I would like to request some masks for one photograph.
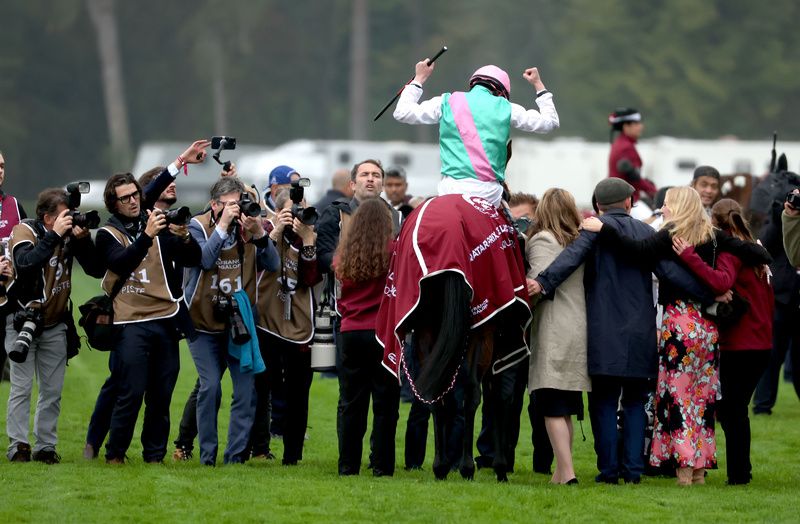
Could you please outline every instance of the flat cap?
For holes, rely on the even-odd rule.
[[[623,179],[614,177],[608,177],[599,182],[595,188],[594,194],[598,205],[606,205],[623,201],[634,193],[635,189]]]

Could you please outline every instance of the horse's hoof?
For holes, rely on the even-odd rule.
[[[436,480],[446,480],[450,469],[447,465],[442,465],[438,466],[433,466],[433,470]]]
[[[504,483],[508,482],[508,477],[506,473],[504,472],[496,472],[497,481],[500,483]]]
[[[473,480],[475,472],[475,461],[471,459],[467,460],[462,458],[462,462],[459,471],[462,477],[466,480]]]

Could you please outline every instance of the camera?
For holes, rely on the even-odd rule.
[[[172,224],[182,226],[188,224],[192,216],[190,209],[186,206],[179,207],[180,208],[163,212],[167,226]]]
[[[77,226],[86,229],[95,229],[99,227],[100,223],[100,217],[98,211],[94,210],[84,213],[82,213],[77,210],[72,210],[69,214],[73,220],[73,226]]]
[[[225,323],[230,333],[231,338],[235,344],[244,344],[250,340],[251,336],[241,314],[238,303],[234,298],[229,295],[223,294],[218,294],[213,305],[213,313],[214,317],[217,321]]]
[[[211,148],[218,150],[232,150],[236,149],[236,143],[237,139],[235,137],[223,136],[214,136],[211,140]]]
[[[85,181],[68,183],[65,189],[68,196],[68,203],[67,205],[70,210],[69,214],[72,218],[73,226],[77,226],[85,229],[95,229],[99,227],[100,223],[99,213],[95,210],[83,213],[77,210],[81,202],[81,194],[87,194],[90,190],[90,183]]]
[[[791,208],[795,209],[800,209],[800,194],[795,193],[793,192],[789,192],[786,197],[786,204],[787,202]]]
[[[9,351],[8,356],[13,362],[20,363],[24,362],[27,358],[31,342],[34,338],[40,334],[43,321],[43,315],[39,309],[29,308],[25,308],[24,310],[18,311],[14,314],[13,323],[14,330],[19,333],[13,344],[13,348]]]
[[[232,299],[229,295],[217,294],[216,299],[212,305],[214,319],[219,322],[227,323],[230,317],[231,303]]]
[[[304,197],[304,188],[310,186],[310,179],[306,178],[300,178],[291,182],[290,197],[293,203],[291,210],[293,217],[299,219],[304,225],[315,225],[318,219],[318,214],[316,210],[313,206],[303,207],[301,203]]]
[[[335,371],[336,367],[336,349],[334,339],[334,320],[335,314],[328,304],[324,303],[319,306],[314,315],[315,328],[311,351],[311,369],[314,371],[324,372]]]
[[[214,136],[211,140],[211,148],[217,151],[212,156],[217,163],[223,166],[223,170],[226,172],[230,171],[231,167],[231,162],[229,161],[222,162],[220,159],[221,150],[234,150],[236,147],[236,137],[220,136]]]
[[[516,230],[518,234],[525,236],[527,239],[527,234],[528,230],[533,223],[532,219],[527,216],[522,216],[513,221],[513,225]]]
[[[4,237],[0,239],[0,257],[5,257],[11,260],[10,254],[8,248],[10,237]],[[6,290],[4,285],[0,285],[0,297],[6,296]],[[0,274],[0,283],[7,281],[7,276]]]
[[[261,206],[250,197],[249,193],[244,192],[241,197],[237,204],[239,207],[242,214],[249,217],[256,217],[261,215]]]

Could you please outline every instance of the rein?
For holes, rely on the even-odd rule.
[[[401,350],[400,361],[400,365],[415,398],[421,402],[428,405],[432,405],[442,400],[446,395],[452,391],[456,383],[457,377],[462,365],[462,363],[459,363],[451,380],[449,385],[446,390],[433,400],[427,400],[419,393],[406,365],[405,358],[405,353],[404,348]],[[462,361],[463,363],[463,355],[462,357]]]

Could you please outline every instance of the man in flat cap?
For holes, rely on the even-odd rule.
[[[543,293],[544,298],[551,298],[555,289],[585,260],[585,286],[587,298],[588,370],[592,383],[589,395],[589,414],[594,435],[598,469],[597,482],[616,484],[621,477],[626,483],[638,483],[644,470],[645,434],[646,421],[645,402],[657,376],[656,310],[653,299],[651,269],[644,268],[633,258],[595,241],[596,234],[583,230],[578,239],[568,246],[545,271],[527,284],[532,294]],[[654,234],[653,228],[630,216],[634,188],[621,178],[606,178],[596,186],[594,196],[601,215],[600,220],[614,227],[623,234],[634,239],[644,239]],[[706,302],[713,299],[708,291],[674,261],[660,262],[654,273],[660,278],[666,278]],[[618,458],[617,408],[620,396],[625,419],[623,430],[623,458]]]

